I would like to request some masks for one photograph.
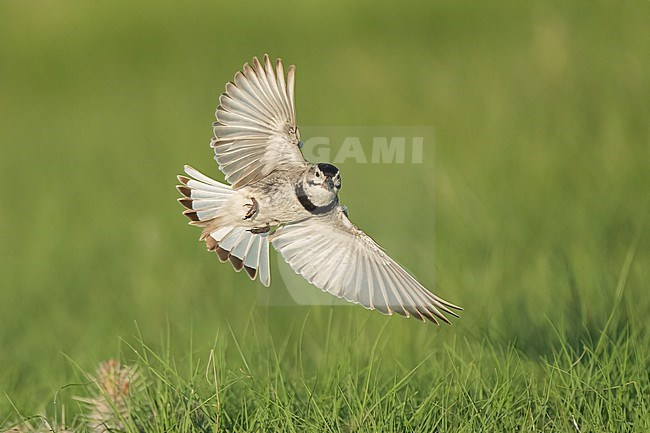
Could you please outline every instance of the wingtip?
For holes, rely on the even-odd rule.
[[[284,80],[284,68],[283,61],[281,58],[277,58],[276,61],[275,65],[276,71],[276,75],[283,80]]]
[[[463,311],[465,309],[448,301],[438,298],[438,299],[442,305],[443,304],[446,307],[452,308],[459,311]]]
[[[253,57],[253,67],[258,70],[262,70],[263,69],[262,65],[257,56]]]

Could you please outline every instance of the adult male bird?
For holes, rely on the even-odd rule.
[[[191,224],[204,228],[200,239],[206,242],[208,251],[215,251],[222,263],[229,260],[237,271],[244,269],[253,281],[256,277],[266,286],[270,285],[269,242],[277,250],[291,267],[315,286],[336,296],[386,314],[396,313],[424,320],[450,322],[443,313],[459,317],[452,309],[462,309],[430,293],[393,260],[372,239],[350,222],[345,206],[339,205],[338,194],[341,187],[341,178],[338,168],[328,163],[313,164],[305,160],[300,149],[302,144],[295,118],[294,91],[295,66],[289,66],[286,76],[280,58],[273,65],[266,54],[261,62],[255,57],[251,65],[245,64],[228,85],[219,100],[211,145],[215,152],[215,159],[230,186],[218,182],[185,165],[185,173],[191,177],[177,176],[181,184],[177,188],[184,197],[179,199]]]

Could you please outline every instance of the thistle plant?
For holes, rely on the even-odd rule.
[[[129,418],[130,409],[129,399],[137,389],[141,387],[140,376],[135,367],[121,365],[119,361],[111,359],[100,364],[94,376],[88,376],[94,384],[89,397],[76,397],[77,400],[88,406],[85,417],[87,427],[94,433],[104,433],[125,430],[125,425]]]

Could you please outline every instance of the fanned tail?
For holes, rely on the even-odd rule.
[[[206,176],[189,166],[185,166],[185,172],[191,177],[177,176],[182,185],[177,186],[178,191],[184,196],[177,200],[187,209],[182,213],[191,220],[190,224],[205,228],[200,240],[205,241],[208,251],[215,251],[220,260],[224,262],[229,260],[237,272],[244,269],[252,281],[259,276],[260,282],[268,287],[270,283],[270,274],[268,242],[268,233],[255,234],[243,227],[235,227],[231,226],[219,227],[219,212],[222,207],[235,192],[229,186],[216,181]]]
[[[185,166],[185,171],[191,178],[183,176],[178,176],[178,180],[183,184],[176,186],[178,190],[184,197],[177,200],[187,209],[182,213],[191,220],[190,224],[204,227],[210,222],[217,218],[220,208],[224,205],[234,192],[229,186],[216,181],[204,175],[195,169],[189,166]]]
[[[261,283],[268,287],[270,283],[269,248],[268,233],[254,234],[247,230],[241,227],[224,227],[212,232],[205,240],[209,250],[214,250],[222,262],[229,260],[237,272],[244,269],[249,277],[253,280],[258,276]]]

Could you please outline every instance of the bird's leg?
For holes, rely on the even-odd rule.
[[[243,206],[248,208],[248,209],[242,220],[247,220],[251,218],[258,212],[259,208],[259,206],[257,200],[253,197],[251,197],[251,200],[252,204],[246,204]]]
[[[266,225],[262,227],[256,227],[249,230],[251,233],[256,234],[268,233],[270,230],[270,224],[268,223],[266,223]]]

